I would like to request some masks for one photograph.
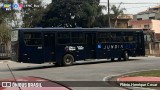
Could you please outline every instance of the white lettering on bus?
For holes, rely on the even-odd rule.
[[[72,46],[67,46],[66,45],[65,50],[69,51],[67,50],[71,51],[75,51],[76,49],[76,47]]]
[[[104,46],[105,48],[103,49],[122,49],[123,47],[123,45],[108,45]]]
[[[82,46],[77,46],[78,50],[84,50],[84,47]]]

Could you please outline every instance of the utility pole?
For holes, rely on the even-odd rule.
[[[108,1],[108,20],[109,28],[111,28],[111,24],[110,17],[110,4],[109,0]]]

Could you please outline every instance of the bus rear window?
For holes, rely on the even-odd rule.
[[[24,33],[24,41],[26,45],[41,45],[42,44],[41,33],[33,32],[35,33],[31,32],[33,33]]]

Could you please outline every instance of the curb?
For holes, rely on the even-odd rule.
[[[160,55],[153,55],[155,56],[149,55],[144,56],[147,57],[160,57]]]
[[[12,62],[14,61],[6,60],[0,60],[0,64],[3,63],[7,63]]]
[[[102,81],[105,82],[106,82],[112,86],[114,86],[109,82],[113,82],[110,80],[116,79],[115,82],[119,80],[117,80],[119,76],[120,77],[126,76],[130,74],[135,73],[146,71],[155,70],[160,70],[160,69],[148,69],[150,70],[146,70],[134,71],[125,73],[113,75],[108,76],[104,77]],[[116,85],[120,88],[126,90],[157,90],[155,89],[148,88],[138,87],[123,87]]]
[[[146,56],[149,57],[158,57],[156,56]]]

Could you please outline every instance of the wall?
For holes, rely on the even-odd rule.
[[[128,22],[129,26],[132,26],[132,28],[145,28],[144,25],[149,25],[150,27],[149,28],[152,28],[152,21],[151,20],[135,20],[135,21],[130,21]],[[148,29],[148,28],[147,29]]]
[[[160,20],[160,13],[158,13],[155,15],[155,19]]]
[[[142,20],[146,20],[150,18],[148,17],[155,17],[156,14],[154,13],[148,13],[150,14],[146,13],[145,15],[145,13],[141,15],[137,15],[137,19],[140,18],[142,18]]]
[[[156,33],[160,33],[160,20],[152,20],[152,30],[156,31],[154,32]]]

